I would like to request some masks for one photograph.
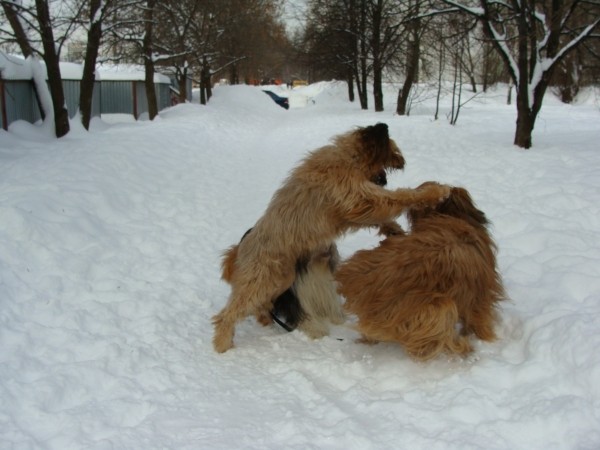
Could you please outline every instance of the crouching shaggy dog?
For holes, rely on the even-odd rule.
[[[445,201],[427,209],[410,209],[407,214],[412,229],[409,234],[390,235],[374,249],[357,251],[349,260],[341,264],[336,274],[338,290],[346,299],[344,306],[346,311],[356,315],[358,319],[356,327],[366,343],[395,342],[401,345],[409,355],[418,360],[427,360],[443,353],[465,355],[473,351],[469,336],[474,335],[485,342],[496,339],[494,328],[497,318],[496,305],[506,297],[495,260],[496,246],[487,229],[488,221],[484,213],[476,208],[468,192],[456,186]],[[422,188],[432,185],[425,183]]]

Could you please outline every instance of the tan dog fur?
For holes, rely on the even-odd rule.
[[[495,340],[494,324],[496,320],[495,306],[504,298],[504,291],[496,265],[496,246],[486,229],[487,221],[484,214],[475,207],[467,191],[461,188],[453,188],[448,199],[436,207],[420,211],[412,210],[407,214],[412,227],[410,234],[389,236],[376,249],[359,251],[341,265],[336,273],[340,293],[346,298],[344,309],[358,317],[357,329],[363,334],[363,341],[370,343],[385,341],[399,343],[411,357],[421,360],[431,359],[443,352],[465,355],[473,350],[468,336],[473,334],[484,341]]]
[[[389,138],[386,124],[377,125],[358,129],[336,137],[333,143],[311,152],[291,173],[274,195],[265,212],[247,236],[238,244],[230,248],[224,255],[222,278],[230,283],[232,290],[227,304],[212,320],[215,328],[213,343],[216,352],[224,352],[232,347],[236,323],[253,314],[262,323],[269,323],[273,301],[294,283],[296,275],[295,268],[297,261],[310,258],[314,255],[326,252],[338,237],[349,231],[365,227],[377,226],[393,220],[409,206],[431,207],[449,195],[449,187],[433,184],[417,189],[388,190],[371,182],[382,169],[399,169],[404,167],[404,160],[395,142]]]

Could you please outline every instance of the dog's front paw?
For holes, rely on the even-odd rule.
[[[425,182],[419,186],[416,190],[423,207],[435,206],[445,200],[450,196],[452,187],[434,182]]]

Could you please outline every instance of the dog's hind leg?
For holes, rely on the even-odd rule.
[[[251,315],[256,314],[261,310],[259,305],[269,300],[255,293],[250,295],[248,292],[241,293],[233,291],[228,303],[220,313],[213,317],[212,321],[214,326],[213,346],[216,352],[222,353],[233,347],[233,340],[235,331],[235,327],[238,322]]]
[[[457,309],[454,301],[442,295],[432,295],[430,299],[419,308],[415,310],[403,327],[404,335],[399,340],[409,354],[417,359],[428,360],[443,352],[465,355],[471,352],[472,348],[467,337],[459,335],[456,328],[459,318]]]
[[[263,296],[259,297],[258,294],[241,293],[233,291],[228,303],[223,310],[212,319],[214,327],[213,345],[216,352],[222,353],[233,347],[233,341],[236,324],[250,315],[257,314],[260,309],[259,305],[263,300]]]
[[[270,310],[273,300],[293,282],[294,272],[292,268],[287,274],[280,271],[278,278],[269,270],[256,271],[255,278],[234,286],[231,295],[227,304],[212,320],[214,326],[213,347],[218,353],[222,353],[233,347],[233,341],[235,330],[235,326],[238,322],[251,315],[259,315],[266,310]]]
[[[494,330],[494,326],[497,319],[496,312],[491,304],[480,301],[482,302],[474,303],[473,310],[468,312],[463,318],[464,334],[474,333],[479,339],[490,342],[496,340],[496,334]]]
[[[236,321],[231,315],[226,307],[218,314],[213,317],[212,320],[214,327],[213,346],[216,352],[222,353],[233,347],[234,330]]]

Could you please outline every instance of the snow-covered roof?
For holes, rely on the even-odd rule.
[[[96,66],[96,80],[105,80],[142,81],[146,78],[143,66],[137,65],[120,65],[100,64]],[[9,80],[30,80],[32,77],[32,70],[30,62],[20,56],[12,55],[8,55],[0,52],[0,75],[2,79]],[[64,80],[81,80],[83,72],[83,65],[81,64],[66,62],[60,62],[61,75]],[[154,80],[157,83],[161,83],[170,84],[170,78],[160,73],[155,73]],[[40,65],[44,66],[44,62],[40,61]]]
[[[30,64],[25,61],[22,57],[7,54],[0,52],[0,76],[2,79],[19,80],[27,80],[32,78],[32,72]]]
[[[96,80],[109,80],[113,81],[120,80],[134,80],[143,81],[145,78],[145,74],[144,67],[140,65],[130,65],[132,64],[120,65],[100,64],[96,66]],[[155,73],[154,80],[157,83],[163,83],[170,84],[170,80],[168,76],[159,73]],[[61,72],[62,70],[62,64],[61,66]]]

